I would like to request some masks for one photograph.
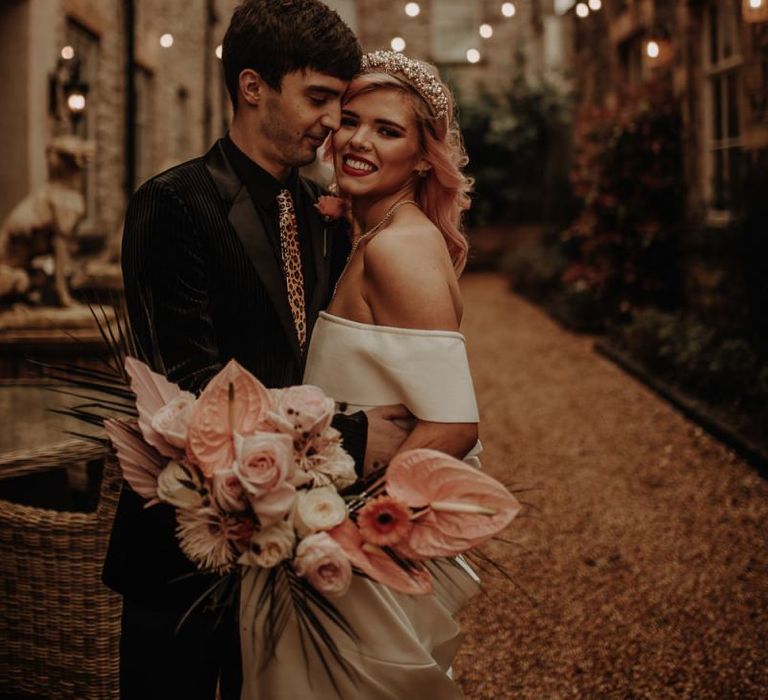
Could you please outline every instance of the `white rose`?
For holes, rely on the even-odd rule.
[[[158,433],[171,445],[182,450],[186,445],[188,428],[192,410],[195,403],[195,396],[189,392],[182,392],[178,396],[166,404],[153,415],[151,421],[151,427]]]
[[[157,486],[157,497],[162,501],[179,508],[189,509],[198,507],[202,504],[203,498],[201,491],[203,484],[202,479],[194,467],[187,467],[171,460],[158,477]]]
[[[248,547],[239,559],[238,563],[249,566],[257,566],[265,568],[273,567],[291,556],[295,540],[295,533],[293,527],[289,522],[282,521],[260,531],[253,533]]]
[[[275,409],[268,415],[280,431],[291,435],[293,439],[305,444],[321,435],[330,426],[335,406],[334,400],[328,397],[320,388],[310,385],[299,385],[283,389],[277,398]]]
[[[332,483],[338,491],[357,482],[354,459],[348,454],[338,442],[332,442],[315,455],[309,458],[311,472],[316,476],[320,474],[320,478],[316,478],[316,483]]]
[[[306,578],[312,586],[322,594],[330,597],[344,595],[350,586],[352,575],[351,565],[340,546],[325,532],[309,535],[298,544],[294,564],[294,568],[299,575]]]
[[[297,493],[294,508],[294,520],[297,532],[302,537],[314,532],[329,530],[342,523],[347,518],[347,511],[345,502],[339,495],[334,487],[326,486],[309,490],[304,490]]]

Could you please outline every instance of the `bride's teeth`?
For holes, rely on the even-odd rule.
[[[350,158],[347,158],[346,163],[351,167],[358,170],[370,171],[371,173],[374,169],[373,166],[367,163]]]

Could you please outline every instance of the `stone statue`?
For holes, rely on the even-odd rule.
[[[74,244],[74,233],[85,215],[85,201],[83,195],[83,179],[84,167],[93,156],[94,144],[73,135],[54,137],[47,149],[49,180],[45,185],[30,194],[13,209],[0,228],[0,304],[25,302],[36,305],[72,307],[77,304],[72,297],[67,282],[67,275],[70,271],[70,251]]]

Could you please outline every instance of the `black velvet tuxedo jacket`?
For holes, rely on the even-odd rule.
[[[280,260],[247,190],[232,167],[220,140],[206,155],[180,165],[149,180],[132,196],[126,216],[123,244],[123,271],[128,315],[143,360],[185,389],[198,392],[232,357],[270,388],[301,383],[303,362],[289,304]],[[176,544],[174,510],[163,503],[145,510],[143,501],[125,484],[118,506],[104,570],[104,583],[126,596],[152,604],[187,606],[211,583],[200,576],[183,576],[195,570]],[[349,251],[348,239],[341,225],[324,221],[312,205],[322,192],[318,186],[299,177],[299,196],[309,215],[308,228],[314,256],[316,284],[306,294],[308,338],[319,311],[326,306]],[[348,451],[360,450],[361,428],[340,425]]]

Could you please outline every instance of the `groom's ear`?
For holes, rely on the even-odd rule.
[[[239,87],[241,99],[248,105],[255,106],[261,101],[266,84],[258,72],[251,69],[244,69],[239,75]]]

